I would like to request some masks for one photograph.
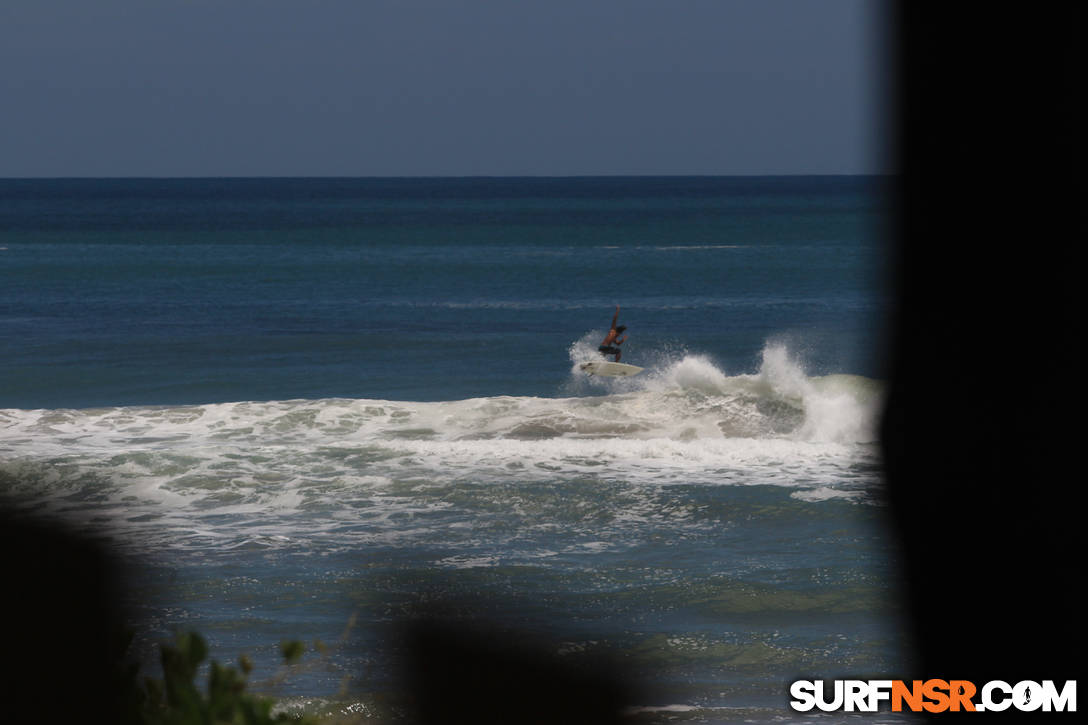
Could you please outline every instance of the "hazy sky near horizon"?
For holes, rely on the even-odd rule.
[[[869,0],[465,0],[8,0],[0,10],[0,177],[115,176],[402,176],[684,174],[847,174],[891,172],[881,150],[889,70],[880,3]]]

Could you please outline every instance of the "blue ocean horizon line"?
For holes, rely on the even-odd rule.
[[[0,176],[0,181],[149,181],[220,181],[241,180],[245,181],[306,180],[529,180],[628,179],[664,180],[671,179],[816,179],[839,178],[898,178],[898,173],[886,172],[882,173],[761,173],[739,174],[702,173],[666,174],[510,174],[359,175],[244,175],[111,175],[107,176],[87,175],[63,176]]]
[[[161,195],[206,201],[246,200],[270,196],[290,201],[367,199],[371,200],[486,199],[589,199],[602,200],[656,198],[742,198],[746,196],[795,192],[823,197],[841,192],[881,194],[895,183],[893,176],[874,175],[601,175],[587,176],[341,176],[107,177],[0,178],[0,214],[8,204],[29,200],[76,198],[87,200],[122,196],[136,198]]]

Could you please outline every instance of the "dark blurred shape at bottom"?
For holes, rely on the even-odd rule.
[[[628,681],[612,663],[602,661],[569,663],[556,653],[556,643],[480,622],[468,624],[429,617],[401,625],[398,640],[403,647],[402,680],[412,721],[421,725],[444,723],[471,723],[478,725],[519,722],[526,725],[552,723],[607,725],[622,722],[624,707],[639,699],[628,689]]]

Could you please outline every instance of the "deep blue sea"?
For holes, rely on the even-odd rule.
[[[877,426],[881,412],[888,250],[885,180],[877,177],[0,180],[0,495],[14,508],[67,519],[100,536],[135,575],[129,596],[140,616],[135,648],[153,670],[157,643],[190,628],[209,637],[213,657],[228,663],[244,652],[257,663],[254,677],[295,709],[377,715],[395,681],[387,629],[438,602],[514,631],[543,636],[572,664],[602,656],[621,662],[638,684],[631,709],[641,721],[791,720],[785,685],[794,679],[903,673],[905,639],[898,622],[895,553],[885,529]],[[623,360],[646,369],[633,378],[587,378],[577,364],[594,358],[618,304],[627,332]],[[294,638],[327,645],[274,683],[279,641]]]

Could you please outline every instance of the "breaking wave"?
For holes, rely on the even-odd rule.
[[[596,353],[587,338],[571,347],[572,370],[562,398],[493,396],[437,403],[363,399],[292,400],[175,406],[0,411],[0,495],[57,511],[76,511],[167,536],[171,547],[220,535],[217,546],[274,547],[280,536],[295,536],[298,516],[310,517],[314,533],[340,531],[389,541],[420,534],[411,524],[462,505],[525,508],[528,488],[561,486],[609,519],[637,518],[640,505],[669,485],[770,485],[796,488],[794,499],[806,503],[863,498],[875,465],[875,428],[881,397],[877,381],[850,375],[808,377],[784,347],[768,346],[758,373],[729,375],[703,355],[664,353],[638,377],[613,379],[590,378],[577,371],[577,363]]]

